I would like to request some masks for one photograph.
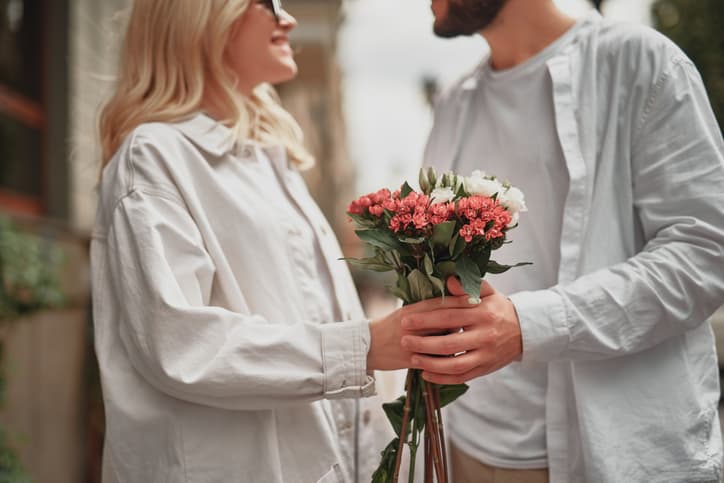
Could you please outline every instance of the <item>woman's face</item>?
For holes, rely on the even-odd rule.
[[[250,5],[244,14],[239,17],[233,26],[226,50],[226,57],[230,67],[238,77],[239,88],[244,94],[249,94],[253,88],[262,83],[279,83],[290,80],[296,76],[297,68],[287,34],[296,26],[296,20],[284,10],[277,21],[272,11],[262,2],[251,0]]]

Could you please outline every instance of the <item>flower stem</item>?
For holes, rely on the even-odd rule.
[[[436,410],[432,388],[432,384],[424,380],[423,392],[426,412],[427,426],[426,436],[430,439],[431,449],[436,476],[439,482],[444,482],[444,476],[442,466],[441,443],[439,440],[439,431],[436,419]]]
[[[448,470],[448,466],[446,444],[443,420],[442,416],[440,398],[440,388],[438,384],[433,384],[433,395],[434,403],[437,413],[437,418],[439,429],[439,437],[441,442],[441,446],[443,461],[443,469],[445,476],[445,481],[447,481]]]
[[[398,483],[401,464],[402,455],[407,437],[407,428],[410,417],[410,406],[412,375],[413,369],[408,370],[405,386],[406,388],[406,397],[399,439],[399,443],[396,458],[395,469],[393,479],[393,483]]]

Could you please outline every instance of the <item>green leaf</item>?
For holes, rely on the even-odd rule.
[[[431,275],[433,274],[433,270],[434,268],[432,260],[429,254],[425,254],[423,261],[423,266],[427,275]]]
[[[447,279],[450,276],[454,275],[456,272],[456,263],[452,261],[445,261],[437,264],[437,271],[443,279]]]
[[[478,265],[468,256],[462,256],[457,260],[456,267],[456,273],[459,277],[465,291],[470,297],[478,299],[480,298],[480,293],[482,278]]]
[[[440,400],[441,408],[449,404],[457,399],[461,396],[468,390],[469,386],[466,384],[458,384],[454,385],[439,385],[440,393]]]
[[[365,228],[372,228],[377,226],[377,220],[374,220],[362,215],[347,213],[348,216],[359,226]]]
[[[395,469],[397,452],[399,447],[399,438],[394,438],[381,453],[381,459],[380,464],[372,476],[372,483],[390,483],[393,478],[393,474]]]
[[[385,272],[393,270],[394,266],[384,263],[377,256],[375,257],[365,258],[361,259],[349,258],[345,258],[339,259],[346,261],[353,266],[361,269],[379,272]]]
[[[428,299],[433,298],[433,286],[426,274],[415,268],[408,276],[408,280],[410,285],[410,294],[412,302],[417,302]]]
[[[454,233],[456,222],[454,221],[448,221],[434,226],[431,238],[431,242],[434,247],[444,247],[449,246]]]
[[[398,298],[402,300],[406,303],[411,303],[410,295],[406,292],[396,286],[387,286],[388,291],[393,295]]]
[[[405,302],[406,305],[414,301],[410,294],[410,285],[408,280],[406,276],[401,273],[397,273],[397,282],[395,286],[387,286],[390,293],[399,298]]]
[[[494,274],[500,274],[505,272],[512,268],[524,266],[528,265],[532,265],[532,262],[523,262],[511,265],[500,264],[490,259],[487,264],[487,272]]]
[[[490,259],[491,253],[491,248],[488,246],[484,246],[481,250],[477,250],[470,255],[472,259],[477,266],[481,274],[481,277],[484,277],[487,272],[488,263]]]
[[[452,259],[457,259],[466,247],[467,245],[464,238],[460,236],[457,232],[451,241],[451,244],[449,248],[450,254]]]
[[[382,407],[395,432],[396,435],[401,436],[402,425],[402,421],[404,414],[404,408],[406,397],[403,395],[394,401],[383,404]]]
[[[428,273],[428,278],[432,284],[434,289],[434,296],[443,296],[444,298],[445,292],[445,287],[444,283],[441,279],[434,276]]]
[[[387,250],[396,250],[402,253],[405,250],[403,246],[390,232],[379,229],[371,229],[367,230],[356,230],[355,232],[361,240],[373,246]]]
[[[402,185],[400,195],[401,199],[403,199],[407,197],[410,193],[414,191],[412,187],[406,182]]]

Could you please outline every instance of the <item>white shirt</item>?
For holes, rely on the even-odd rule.
[[[503,71],[494,71],[488,62],[483,62],[475,74],[477,86],[469,101],[468,119],[465,126],[466,139],[462,146],[453,170],[466,175],[479,168],[523,189],[531,216],[524,214],[518,227],[509,233],[508,239],[513,242],[495,252],[493,258],[504,263],[535,261],[532,266],[514,269],[488,279],[501,292],[507,294],[522,290],[535,290],[551,287],[558,282],[559,252],[563,208],[569,180],[562,150],[556,132],[551,78],[545,61],[558,54],[573,40],[583,22],[580,23],[525,63]],[[470,381],[470,389],[449,411],[450,437],[457,447],[482,462],[497,467],[522,469],[547,468],[545,432],[545,400],[547,369],[545,364],[515,362],[489,376]],[[481,433],[490,437],[480,438]]]
[[[666,38],[648,28],[605,21],[595,14],[588,18],[573,43],[546,63],[552,80],[556,125],[570,179],[563,213],[558,282],[548,289],[517,292],[511,295],[520,319],[523,341],[523,363],[547,364],[546,435],[551,482],[646,482],[721,481],[722,445],[718,416],[719,378],[712,329],[707,319],[724,300],[724,143],[699,76],[690,60]],[[442,170],[452,166],[465,140],[462,130],[477,82],[474,76],[463,79],[439,102],[425,160]]]
[[[368,479],[386,441],[370,441],[373,425],[358,420],[356,398],[373,393],[375,383],[365,370],[370,331],[333,232],[308,193],[299,172],[289,166],[282,148],[264,148],[248,143],[236,149],[230,130],[202,114],[179,124],[143,124],[131,134],[103,172],[99,208],[91,247],[95,334],[107,419],[103,482],[337,482]],[[323,253],[322,277],[316,251]]]

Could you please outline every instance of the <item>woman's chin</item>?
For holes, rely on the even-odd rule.
[[[269,82],[273,84],[278,84],[286,82],[293,80],[297,76],[298,72],[298,68],[294,60],[290,58],[290,59],[282,61],[282,64],[278,74],[273,81]]]

